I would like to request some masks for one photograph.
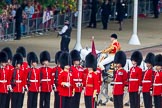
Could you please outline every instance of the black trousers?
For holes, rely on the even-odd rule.
[[[1,108],[5,108],[6,102],[7,93],[0,93],[0,106]]]
[[[5,108],[9,108],[10,103],[11,93],[9,90],[8,93],[6,97],[6,103]]]
[[[21,39],[21,22],[17,21],[16,22],[16,39]]]
[[[86,96],[84,97],[85,101],[85,108],[95,108],[95,104],[94,99],[92,96]]]
[[[130,104],[130,108],[139,108],[140,103],[139,98],[140,98],[138,92],[130,92],[129,94]]]
[[[113,96],[114,98],[114,108],[123,108],[123,95],[115,95]]]
[[[72,104],[73,102],[72,107],[73,108],[79,108],[80,102],[81,93],[79,92],[75,92],[75,94],[73,98],[72,99]]]
[[[95,29],[96,25],[96,11],[94,11],[92,10],[90,19],[89,26],[92,26],[92,24]]]
[[[11,108],[22,108],[21,103],[22,97],[22,93],[17,93],[13,92],[11,95]]]
[[[50,92],[40,92],[40,108],[50,108]]]
[[[107,29],[108,22],[109,16],[110,15],[102,15],[101,18],[103,26],[103,29]]]
[[[38,96],[38,92],[30,92],[29,90],[28,95],[28,100],[27,105],[28,107],[26,108],[37,108],[37,102]]]
[[[55,97],[54,104],[54,108],[60,108],[60,97],[58,92],[55,92]]]
[[[154,1],[154,0],[153,1],[153,9],[154,13],[154,17],[157,18],[159,17],[158,4],[157,0]]]
[[[154,100],[155,108],[162,108],[162,99],[161,95],[156,95],[158,96],[154,96]]]
[[[21,107],[23,108],[24,99],[25,93],[22,93]]]
[[[143,92],[143,96],[144,104],[145,108],[152,108],[152,95],[151,97],[150,92],[145,92],[144,94]]]
[[[72,105],[72,97],[60,96],[60,108],[73,108]]]
[[[69,48],[70,38],[65,38],[67,37],[62,36],[61,43],[60,47],[61,45],[61,51],[65,51],[69,52]]]

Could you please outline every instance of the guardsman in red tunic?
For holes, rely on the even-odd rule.
[[[140,91],[140,85],[142,81],[142,69],[138,66],[140,66],[142,60],[142,56],[141,52],[137,51],[135,51],[131,56],[131,60],[133,65],[130,70],[129,77],[128,88],[130,103],[130,108],[138,108],[140,104],[139,98],[140,99],[139,95]]]
[[[30,67],[29,69],[28,67],[27,83],[28,87],[28,97],[27,104],[27,108],[37,108],[37,102],[39,90],[40,84],[40,70],[37,68],[36,67],[38,63],[38,59],[36,54],[33,52],[29,52],[27,56],[27,60],[28,64]]]
[[[50,61],[50,55],[48,51],[44,51],[40,53],[40,62],[42,65],[42,67],[40,67],[40,80],[41,78],[40,83],[41,83],[40,98],[40,108],[50,108],[50,95],[53,87],[51,86],[53,85],[52,74],[53,69],[48,66]]]
[[[85,79],[83,81],[84,89],[85,103],[85,107],[88,108],[95,108],[95,100],[97,96],[97,92],[99,84],[98,83],[98,77],[96,72],[95,72],[97,68],[97,60],[95,56],[93,54],[89,53],[86,57],[86,67],[88,70],[87,74],[85,75]]]
[[[154,98],[154,100],[155,108],[162,108],[162,96],[161,98],[162,92],[162,55],[160,54],[158,55],[156,55],[155,58],[155,71],[153,85],[153,94],[152,94]]]
[[[73,98],[73,103],[72,105],[74,105],[71,107],[75,108],[79,108],[80,102],[81,93],[83,88],[83,71],[84,71],[82,66],[80,64],[80,59],[81,59],[79,51],[75,50],[72,50],[70,53],[72,60],[72,64],[71,68],[73,77],[73,80],[75,84],[74,88],[75,86],[75,94]]]
[[[12,64],[14,67],[14,69],[12,73],[12,77],[11,82],[12,87],[13,91],[12,89],[11,102],[11,108],[22,108],[22,104],[21,102],[23,101],[21,101],[23,97],[22,96],[25,91],[25,87],[24,89],[25,84],[26,80],[25,82],[26,78],[25,80],[24,70],[22,70],[21,66],[23,62],[23,58],[21,54],[17,53],[19,54],[16,54],[14,55]]]
[[[127,72],[122,68],[125,66],[126,62],[126,54],[122,51],[118,51],[115,56],[114,61],[114,62],[116,65],[117,71],[116,69],[114,76],[115,74],[114,78],[114,82],[112,82],[113,86],[114,84],[113,89],[114,105],[114,108],[123,108],[123,101],[124,87],[126,84],[128,77]]]
[[[102,70],[106,69],[104,68],[104,64],[105,65],[113,61],[114,59],[114,57],[118,50],[119,51],[121,48],[120,44],[117,40],[117,35],[116,34],[112,34],[111,37],[110,36],[112,42],[111,45],[106,48],[107,49],[102,50],[102,55],[101,56],[105,57],[103,56],[106,56],[108,53],[108,57],[107,57],[103,60],[102,61],[102,57],[101,58],[101,60],[99,60],[99,66],[101,69]]]
[[[145,108],[152,108],[152,97],[150,93],[151,87],[152,89],[153,73],[154,73],[153,70],[154,63],[155,57],[153,53],[148,53],[145,59],[145,62],[148,69],[145,71],[144,76],[142,82],[142,88],[143,96],[144,104]]]
[[[54,86],[53,85],[54,89],[54,93],[55,95],[54,102],[54,108],[60,108],[60,100],[59,91],[58,78],[60,74],[60,73],[62,70],[60,66],[59,58],[62,52],[63,51],[58,51],[55,56],[55,62],[57,66],[53,68],[53,70],[52,77],[54,78],[52,78]]]
[[[1,50],[4,51],[7,53],[8,57],[8,59],[6,67],[9,71],[10,77],[10,82],[11,80],[12,72],[14,68],[12,65],[12,52],[10,48],[8,47],[6,47]],[[9,108],[11,95],[11,86],[9,82],[8,89],[8,94],[7,95],[5,108]]]
[[[62,69],[62,70],[58,78],[58,83],[60,87],[59,89],[60,101],[60,108],[73,108],[72,105],[72,96],[74,96],[74,92],[75,92],[73,79],[71,67],[70,68],[71,64],[71,57],[69,53],[67,52],[63,52],[60,56],[59,60],[60,62],[60,66]]]
[[[16,49],[16,53],[20,53],[21,54],[23,58],[23,62],[21,66],[22,70],[24,70],[24,75],[26,80],[27,78],[28,70],[27,72],[28,68],[28,64],[26,60],[26,49],[22,46],[21,46]],[[24,97],[25,95],[25,91],[22,96],[21,104],[23,108]],[[25,90],[29,90],[28,89],[26,82],[25,83]]]
[[[8,86],[10,82],[10,76],[9,71],[6,67],[8,61],[8,57],[6,53],[7,52],[1,51],[0,54],[0,104],[2,108],[5,108],[7,95],[8,93]]]

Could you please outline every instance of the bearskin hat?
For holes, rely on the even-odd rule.
[[[20,53],[16,53],[13,57],[12,64],[15,68],[17,64],[21,64],[22,66],[23,61],[23,57]]]
[[[162,55],[160,54],[159,54],[155,56],[155,66],[162,66]]]
[[[7,63],[8,59],[8,56],[6,52],[5,51],[1,51],[0,54],[0,63]]]
[[[86,57],[86,67],[89,68],[93,68],[94,71],[96,71],[97,67],[97,60],[95,56],[93,54],[89,53]]]
[[[22,46],[21,46],[17,48],[16,53],[18,53],[22,54],[23,58],[27,57],[26,56],[26,49]]]
[[[42,51],[40,54],[40,62],[42,65],[44,61],[49,61],[50,63],[50,53],[47,51]]]
[[[55,55],[55,62],[56,64],[60,63],[59,58],[62,53],[62,51],[58,51]]]
[[[38,59],[37,55],[33,52],[29,52],[27,55],[27,61],[29,66],[31,66],[31,64],[35,62],[38,63]]]
[[[131,61],[133,61],[137,62],[137,66],[139,66],[141,63],[143,58],[141,52],[137,51],[133,52],[133,54],[131,56]]]
[[[10,60],[12,60],[12,52],[10,48],[8,47],[6,47],[1,50],[4,51],[7,53],[9,61]]]
[[[111,38],[113,38],[117,39],[117,34],[113,34],[112,33]]]
[[[151,53],[148,53],[144,61],[145,63],[149,63],[153,66],[154,66],[155,60],[155,55],[154,54],[150,52]]]
[[[60,66],[63,70],[64,68],[64,67],[68,65],[71,66],[72,62],[71,64],[71,57],[69,53],[68,52],[64,52],[60,55],[59,59],[60,63]]]
[[[126,63],[126,55],[123,51],[119,51],[115,54],[114,63],[118,63],[122,65],[122,67],[124,67]]]
[[[72,59],[72,63],[74,61],[80,61],[81,58],[80,55],[79,51],[75,50],[72,50],[70,53]]]

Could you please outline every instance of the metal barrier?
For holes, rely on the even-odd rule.
[[[71,12],[73,13],[60,14],[52,16],[51,19],[43,23],[43,18],[29,19],[23,20],[23,22],[21,26],[22,37],[25,37],[31,34],[36,33],[40,34],[41,36],[44,32],[45,33],[50,30],[54,30],[59,29],[64,25],[64,20],[68,17],[73,27],[77,27],[77,12]],[[14,20],[10,22],[4,22],[0,23],[0,41],[2,41],[13,40],[15,35],[15,22]],[[142,0],[140,1],[139,2],[139,12],[137,13],[141,14],[150,15],[148,14],[153,13],[152,7],[152,3],[151,0]],[[83,10],[82,18],[82,22],[83,24],[87,24],[89,22],[90,18],[90,16],[91,10]],[[126,10],[127,15],[126,18],[131,18],[133,15],[133,3],[131,2],[130,1],[127,5],[127,12]],[[115,20],[116,16],[115,14],[116,10],[116,4],[113,4],[112,9],[111,19]],[[97,15],[97,21],[100,21],[101,19],[101,15],[100,10],[99,10],[96,15]],[[162,3],[161,4],[162,6]]]

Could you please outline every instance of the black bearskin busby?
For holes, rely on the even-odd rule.
[[[29,66],[31,66],[32,63],[36,62],[38,65],[38,59],[37,55],[33,52],[29,52],[27,55],[27,61]]]
[[[44,61],[46,61],[50,62],[50,53],[48,51],[44,51],[40,53],[40,62],[42,65]]]
[[[154,66],[155,60],[155,55],[154,54],[150,52],[151,53],[148,53],[144,61],[146,63],[148,63],[152,65],[153,66]]]
[[[15,68],[17,64],[18,64],[22,65],[23,61],[23,57],[20,53],[16,53],[13,57],[12,64]]]
[[[155,66],[162,66],[162,55],[160,54],[159,54],[155,56]]]
[[[131,56],[131,61],[135,61],[137,64],[137,66],[140,66],[141,63],[143,58],[141,52],[137,51],[134,51],[132,55]]]
[[[72,50],[70,53],[72,61],[72,63],[75,61],[80,61],[81,58],[80,55],[79,51],[75,50]]]
[[[115,54],[114,63],[118,64],[116,63],[118,63],[122,65],[122,67],[124,67],[126,63],[126,55],[123,51],[119,51]]]
[[[12,60],[12,56],[13,58],[12,53],[12,52],[10,48],[8,47],[6,47],[1,50],[6,52],[8,56],[8,60]]]
[[[69,53],[68,52],[64,52],[60,55],[59,59],[60,63],[60,66],[63,70],[65,66],[71,66],[72,62],[71,64],[71,57]]]
[[[56,64],[60,63],[59,59],[60,55],[64,52],[61,51],[58,51],[55,55],[55,62]]]
[[[8,56],[6,52],[5,51],[1,51],[0,54],[0,63],[7,63],[8,61]]]
[[[16,53],[19,53],[24,57],[22,58],[26,58],[26,49],[22,46],[21,46],[17,48]]]
[[[95,56],[91,53],[89,53],[86,57],[85,62],[86,60],[86,67],[89,68],[93,68],[93,71],[96,71],[97,67],[97,60]]]

